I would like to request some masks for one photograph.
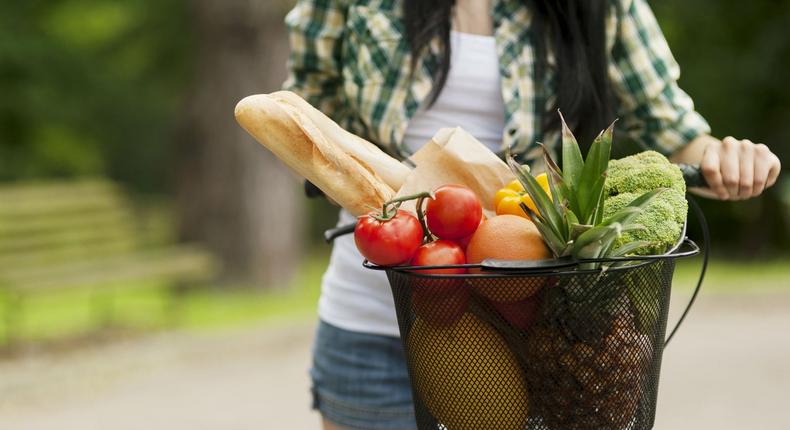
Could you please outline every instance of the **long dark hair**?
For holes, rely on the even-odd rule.
[[[555,110],[560,109],[582,145],[585,146],[614,119],[614,104],[607,73],[606,35],[605,31],[609,0],[521,0],[533,17],[531,32],[536,53],[536,82],[543,82],[546,75],[549,49],[553,52],[556,59],[556,101],[545,116],[544,131],[557,130],[561,126]],[[444,86],[449,72],[451,55],[450,46],[451,15],[455,0],[404,0],[402,6],[407,39],[412,55],[412,71],[416,66],[419,58],[431,41],[438,36],[442,50],[440,61],[434,75],[434,87],[428,103],[433,104]]]

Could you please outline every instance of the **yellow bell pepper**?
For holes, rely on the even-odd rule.
[[[515,180],[496,192],[494,198],[494,204],[497,215],[509,214],[529,218],[520,206],[522,202],[534,212],[539,212],[531,198],[518,180]],[[547,176],[544,172],[535,178],[547,194],[551,197]]]

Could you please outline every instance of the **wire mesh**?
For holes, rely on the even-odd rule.
[[[507,274],[452,276],[421,275],[407,270],[388,269],[387,274],[392,288],[403,346],[406,352],[419,430],[472,430],[490,429],[505,430],[591,430],[650,429],[653,425],[674,265],[674,259],[657,259],[602,271],[567,271],[537,274]]]

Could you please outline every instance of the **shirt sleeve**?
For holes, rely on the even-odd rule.
[[[341,95],[343,85],[342,70],[342,49],[347,11],[347,0],[298,0],[295,6],[288,14],[285,19],[291,50],[287,68],[288,76],[282,87],[299,95],[311,104],[338,122],[344,117],[343,112],[345,103]]]
[[[610,65],[610,74],[613,90],[618,100],[621,125],[630,136],[646,148],[655,150],[670,155],[700,135],[710,133],[710,127],[703,117],[695,111],[692,99],[677,84],[680,74],[680,69],[670,50],[666,40],[650,7],[645,0],[624,1],[617,25],[617,31],[612,48],[612,61]]]

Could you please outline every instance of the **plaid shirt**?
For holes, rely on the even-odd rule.
[[[286,18],[292,51],[288,66],[290,75],[283,87],[298,94],[349,130],[376,143],[392,154],[404,157],[408,155],[403,142],[408,122],[431,93],[433,72],[438,68],[439,44],[436,39],[418,61],[416,73],[410,78],[411,53],[405,39],[399,0],[300,0]],[[645,0],[612,0],[613,5],[607,23],[607,45],[610,60],[609,75],[619,108],[619,129],[645,147],[670,154],[699,135],[709,133],[709,126],[695,110],[691,98],[678,87],[679,67],[672,55],[653,13]],[[509,147],[526,161],[538,157],[537,142],[553,145],[560,139],[557,132],[545,133],[542,127],[544,116],[553,103],[554,61],[550,53],[544,82],[535,82],[535,50],[531,40],[530,14],[519,0],[494,0],[492,13],[506,119],[502,149]]]

